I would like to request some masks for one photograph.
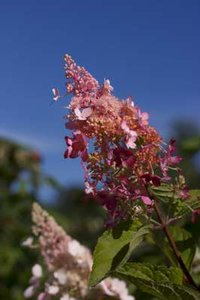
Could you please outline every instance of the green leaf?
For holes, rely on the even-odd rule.
[[[110,229],[104,232],[102,236],[99,239],[94,252],[94,260],[92,272],[90,276],[89,283],[91,287],[99,283],[111,270],[115,270],[118,266],[122,265],[127,261],[130,256],[132,252],[142,241],[144,237],[149,231],[149,226],[145,225],[145,227],[137,218],[133,221],[127,221],[121,223],[113,229]]]
[[[167,205],[168,211],[169,213],[170,211],[170,216],[173,218],[179,218],[190,213],[195,209],[200,209],[200,190],[197,189],[189,191],[189,195],[190,195],[188,199],[180,199],[179,193],[174,189],[173,185],[167,184],[162,184],[161,186],[157,187],[149,187],[149,190],[152,195],[155,199],[159,201],[163,204]]]
[[[113,272],[113,276],[117,276],[134,284],[140,289],[144,292],[151,294],[159,299],[166,300],[184,300],[182,299],[191,300],[200,300],[200,293],[193,289],[186,286],[182,285],[182,272],[179,268],[173,267],[168,268],[164,266],[159,266],[145,263],[127,263],[117,270],[118,271]]]
[[[166,282],[178,284],[182,285],[183,277],[182,271],[180,268],[174,267],[169,267],[169,268],[163,265],[155,265],[148,263],[139,263],[129,262],[131,263],[126,263],[122,266],[118,268],[116,272],[114,270],[114,273],[122,274],[123,275],[130,276],[134,278],[162,283],[166,283]]]
[[[187,267],[190,267],[194,257],[196,249],[196,246],[191,234],[191,233],[184,229],[177,226],[172,226],[174,227],[170,227],[170,231],[176,243],[178,249],[179,249],[182,258]]]
[[[196,247],[193,239],[191,233],[186,230],[180,227],[176,226],[172,226],[168,228],[171,234],[171,235],[175,241],[178,249],[181,254],[181,256],[183,260],[187,267],[190,267],[194,256]],[[161,248],[165,255],[166,255],[173,265],[177,266],[178,265],[177,261],[174,256],[173,252],[170,247],[168,242],[162,231],[158,232],[158,231],[154,233],[153,237],[156,244]]]
[[[192,210],[196,209],[200,209],[200,190],[196,189],[197,190],[190,190],[189,195],[190,193],[190,197],[189,198],[184,200],[178,199],[175,204],[174,215],[176,217],[180,217],[192,212]]]
[[[150,192],[153,196],[154,197],[158,200],[164,203],[167,203],[173,199],[175,195],[174,194],[174,189],[173,185],[167,184],[163,184],[158,187],[152,186],[153,187],[149,187]]]

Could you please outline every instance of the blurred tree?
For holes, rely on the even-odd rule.
[[[180,120],[175,122],[172,126],[172,133],[169,135],[172,136],[176,139],[177,152],[183,159],[180,165],[186,178],[187,183],[190,188],[200,188],[200,132],[200,128],[195,122],[191,121]]]
[[[17,300],[24,299],[23,294],[23,290],[26,288],[28,279],[30,275],[30,269],[35,258],[33,254],[22,247],[21,244],[24,239],[29,236],[31,229],[31,207],[33,201],[38,201],[39,196],[38,195],[39,190],[44,183],[55,184],[55,180],[43,175],[41,171],[41,158],[39,153],[4,138],[0,138],[0,143],[0,226],[0,295],[0,299],[13,300]]]
[[[71,236],[90,248],[93,249],[96,243],[98,238],[104,229],[105,221],[105,212],[99,204],[91,197],[87,196],[81,188],[72,187],[72,188],[64,190],[60,193],[58,198],[56,202],[56,206],[52,207],[51,214],[61,223],[64,228]],[[60,216],[63,215],[63,218]],[[56,214],[59,213],[59,215]]]

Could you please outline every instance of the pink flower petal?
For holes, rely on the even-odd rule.
[[[135,139],[136,141],[135,137],[130,137],[126,143],[127,147],[133,149],[135,149],[136,148]]]
[[[141,198],[144,204],[149,205],[151,205],[151,201],[152,202],[150,198],[147,196],[141,196]]]
[[[130,130],[128,126],[127,125],[126,121],[122,121],[121,126],[121,128],[126,132],[124,133],[129,133]]]
[[[24,292],[24,297],[26,298],[30,298],[34,296],[35,292],[35,288],[33,286],[29,286]]]
[[[79,108],[75,108],[74,113],[75,111],[75,114],[79,120],[86,120],[92,113],[92,109],[89,107],[84,109],[83,108],[82,113]]]

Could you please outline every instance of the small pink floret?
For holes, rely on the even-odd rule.
[[[79,131],[76,131],[73,133],[74,137],[75,138],[70,138],[67,136],[65,137],[66,143],[68,147],[64,155],[65,158],[75,158],[79,156],[84,160],[87,158],[87,143],[85,138],[83,134]]]
[[[145,112],[142,113],[140,109],[138,107],[138,119],[141,126],[145,126],[148,125],[149,114]]]
[[[126,137],[125,142],[127,147],[133,149],[137,148],[136,147],[136,143],[135,142],[137,138],[137,132],[132,130],[130,130],[130,129],[127,125],[126,121],[122,121],[121,126],[121,127],[124,131],[126,135]]]
[[[145,196],[141,196],[141,198],[144,204],[149,205],[151,205],[151,199],[149,197]]]
[[[79,108],[75,108],[74,112],[75,112],[76,117],[80,120],[85,120],[92,114],[92,110],[89,106],[88,108],[86,108],[81,111],[80,110]]]

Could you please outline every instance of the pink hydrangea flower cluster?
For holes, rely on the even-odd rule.
[[[66,64],[65,69],[67,81],[66,86],[67,94],[72,94],[71,101],[69,107],[69,113],[66,117],[66,128],[72,130],[73,137],[65,136],[67,147],[64,156],[66,158],[73,158],[80,157],[85,173],[85,192],[96,197],[99,201],[108,211],[110,215],[110,222],[112,223],[133,214],[136,204],[141,206],[145,211],[152,205],[146,189],[148,185],[158,186],[164,182],[172,180],[168,172],[171,168],[175,169],[181,158],[174,155],[175,148],[173,139],[165,150],[164,144],[159,134],[156,129],[149,125],[148,118],[149,119],[148,113],[141,111],[130,98],[121,101],[112,94],[113,89],[109,80],[105,80],[102,86],[82,67],[78,67],[72,58],[66,54],[65,59]]]
[[[93,261],[90,251],[76,240],[72,239],[55,221],[50,215],[37,204],[34,204],[32,213],[33,223],[33,234],[37,239],[40,252],[44,260],[45,264],[44,272],[39,264],[34,265],[32,269],[32,274],[29,287],[24,292],[25,298],[30,298],[37,295],[37,300],[48,300],[53,299],[68,300],[97,299],[95,298],[103,299],[109,297],[111,297],[117,300],[134,300],[133,296],[129,295],[125,282],[117,279],[108,278],[103,281],[93,289],[89,289],[88,284],[88,278],[92,268]],[[25,246],[34,247],[33,242],[33,237],[29,237],[23,244]],[[48,275],[42,287],[42,281],[43,273]]]

